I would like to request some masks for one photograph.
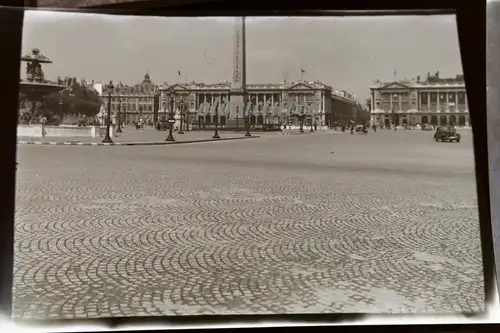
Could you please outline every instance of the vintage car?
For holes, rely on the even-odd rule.
[[[456,129],[452,126],[443,126],[437,128],[434,137],[435,141],[437,142],[441,141],[442,142],[460,142],[460,134],[456,132]]]
[[[429,124],[422,124],[421,126],[421,130],[425,131],[429,131],[433,130],[433,126]]]
[[[358,125],[355,127],[355,131],[358,133],[366,134],[368,131],[367,132],[367,127],[364,125]]]

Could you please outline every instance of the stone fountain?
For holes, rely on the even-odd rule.
[[[28,125],[19,123],[17,127],[17,136],[26,138],[49,137],[98,137],[102,135],[100,126],[86,126],[82,127],[70,126],[53,126],[42,124],[37,124],[35,120],[42,115],[43,102],[43,98],[49,94],[55,92],[59,92],[70,88],[46,80],[42,68],[42,64],[48,64],[53,62],[49,58],[40,53],[39,49],[33,48],[31,52],[21,57],[21,61],[26,63],[26,79],[19,82],[19,91],[27,96],[27,101],[24,108],[28,110],[30,121]],[[114,128],[111,128],[111,136],[114,137]]]
[[[65,86],[59,85],[46,80],[42,68],[42,64],[48,64],[53,62],[49,58],[40,53],[39,49],[35,48],[31,50],[31,52],[21,57],[21,61],[26,63],[26,80],[21,80],[19,87],[20,92],[26,95],[28,102],[26,106],[29,111],[32,120],[39,116],[43,106],[43,97],[54,92],[60,91],[66,88]]]

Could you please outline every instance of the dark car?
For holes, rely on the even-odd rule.
[[[452,126],[441,126],[443,127],[438,127],[434,136],[435,141],[437,142],[441,141],[442,142],[460,142],[460,134],[456,132],[456,129]]]
[[[360,133],[364,134],[368,133],[367,128],[365,125],[358,125],[355,127],[355,131],[358,133]]]
[[[421,124],[421,129],[424,131],[429,131],[433,130],[433,126],[429,124],[423,124],[422,126]]]

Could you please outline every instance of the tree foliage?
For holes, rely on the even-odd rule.
[[[57,92],[52,93],[44,97],[43,113],[48,119],[52,118],[56,118],[60,116],[61,108],[63,114],[69,114],[84,115],[88,117],[93,117],[98,113],[102,102],[99,96],[95,91],[84,86],[83,86],[74,80],[70,87],[61,93]],[[59,85],[61,82],[59,79],[58,81]]]

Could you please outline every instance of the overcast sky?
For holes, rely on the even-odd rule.
[[[387,16],[383,17],[275,18],[247,18],[247,83],[256,83],[292,81],[301,79],[300,68],[305,69],[304,79],[321,81],[338,89],[345,89],[362,99],[369,95],[369,86],[377,79],[388,81],[394,79],[394,69],[399,79],[407,79],[439,70],[441,77],[454,76],[462,73],[455,16]],[[148,71],[154,83],[195,81],[208,83],[232,80],[232,47],[234,18],[167,18],[119,16],[33,11],[28,11],[25,16],[23,36],[23,55],[36,46],[55,63],[43,67],[47,78],[54,80],[59,76],[71,76],[106,82],[110,80],[132,84],[139,83]],[[180,69],[182,76],[177,75]]]

